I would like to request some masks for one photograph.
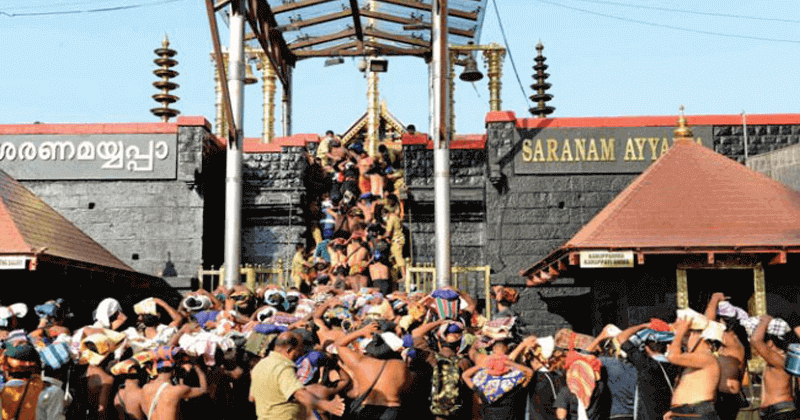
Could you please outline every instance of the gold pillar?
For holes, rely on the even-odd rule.
[[[374,156],[377,154],[378,144],[380,142],[379,135],[379,91],[378,87],[379,77],[377,73],[367,70],[368,74],[368,90],[367,94],[368,98],[367,127],[367,151],[370,156]]]
[[[502,72],[502,62],[505,56],[505,49],[495,43],[491,43],[489,47],[484,50],[484,59],[488,68],[489,87],[490,97],[490,111],[500,111],[502,106],[501,95],[501,88],[502,84],[501,80]]]
[[[228,129],[228,124],[225,118],[222,93],[222,86],[221,73],[217,66],[212,53],[212,60],[215,70],[214,74],[215,88],[215,97],[216,101],[215,106],[215,124],[216,134],[221,137],[227,137]],[[222,54],[223,64],[227,69],[228,63],[228,54],[224,52]]]
[[[764,269],[762,264],[759,264],[753,268],[754,274],[754,286],[755,308],[755,316],[767,315],[766,300],[765,277]]]
[[[677,288],[676,301],[678,309],[685,309],[689,307],[688,285],[687,280],[687,274],[685,269],[678,269],[676,273],[677,277]]]
[[[275,136],[275,119],[274,115],[275,109],[276,77],[276,72],[268,58],[264,53],[259,53],[259,57],[262,74],[263,113],[263,124],[262,141],[269,144]]]

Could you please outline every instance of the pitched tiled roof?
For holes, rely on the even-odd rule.
[[[530,278],[543,270],[556,271],[548,267],[571,251],[594,249],[620,249],[657,252],[677,252],[726,250],[731,251],[800,249],[800,193],[744,166],[691,140],[681,140],[637,178],[564,245],[543,260],[520,274]]]
[[[0,169],[0,239],[0,255],[32,255],[39,253],[98,266],[130,271],[135,271],[121,261],[13,178]]]

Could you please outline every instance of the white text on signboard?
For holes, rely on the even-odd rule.
[[[26,269],[26,257],[22,256],[2,256],[0,259],[0,270]]]
[[[633,261],[633,251],[580,251],[580,268],[630,268],[634,266]]]

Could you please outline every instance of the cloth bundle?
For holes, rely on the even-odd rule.
[[[98,304],[98,306],[95,311],[94,318],[98,327],[104,328],[111,328],[111,323],[110,319],[114,315],[122,311],[121,307],[118,301],[112,298],[106,298]]]
[[[734,317],[738,319],[740,323],[744,321],[749,319],[750,317],[747,311],[739,307],[733,305],[727,301],[722,301],[718,303],[717,314],[725,317]]]
[[[198,312],[206,310],[211,308],[212,304],[211,300],[207,295],[189,295],[183,300],[182,305],[187,311],[192,312]]]
[[[519,294],[516,289],[500,286],[492,286],[492,292],[496,301],[500,302],[504,302],[508,304],[512,304],[517,302],[519,298]]]
[[[574,349],[587,350],[594,339],[592,336],[581,334],[565,328],[557,331],[554,337],[555,342],[555,346],[564,349]]]
[[[484,368],[479,370],[473,377],[472,380],[476,388],[480,390],[486,400],[491,404],[498,400],[504,395],[513,389],[518,385],[524,382],[525,378],[524,374],[519,369],[511,369],[502,375],[498,376],[494,376],[489,373],[489,370]]]
[[[178,359],[178,356],[184,353],[184,350],[180,347],[161,346],[153,350],[143,351],[135,354],[131,357],[141,366],[147,370],[151,377],[156,377],[158,369],[173,367]]]
[[[119,347],[120,347],[127,336],[123,333],[106,329],[101,333],[92,334],[86,337],[80,342],[78,364],[87,364],[95,366],[99,365]]]
[[[785,320],[778,318],[773,318],[768,325],[766,333],[777,337],[781,338],[792,329]],[[751,317],[742,322],[747,334],[750,338],[760,322],[760,317]]]
[[[135,313],[138,315],[158,315],[157,307],[155,299],[151,297],[152,298],[147,298],[135,304],[133,308]]]
[[[432,292],[430,296],[434,298],[435,308],[440,319],[457,319],[458,316],[460,303],[459,298],[460,298],[459,294],[455,291],[447,289],[437,290]]]
[[[5,307],[0,307],[0,327],[5,327],[9,326],[12,317],[18,318],[22,318],[26,316],[28,311],[28,307],[23,303],[18,303]]]
[[[40,358],[43,364],[52,369],[57,370],[71,362],[71,357],[69,345],[63,342],[56,342],[58,343],[51,344],[39,350]]]

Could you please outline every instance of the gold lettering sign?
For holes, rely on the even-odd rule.
[[[536,130],[520,130],[521,137],[520,150],[515,159],[515,173],[588,173],[601,172],[612,173],[641,172],[650,164],[668,152],[674,141],[672,134],[673,127],[638,127],[634,128],[560,128]],[[695,141],[699,144],[709,146],[706,142],[711,140],[711,126],[692,127],[695,133]]]

